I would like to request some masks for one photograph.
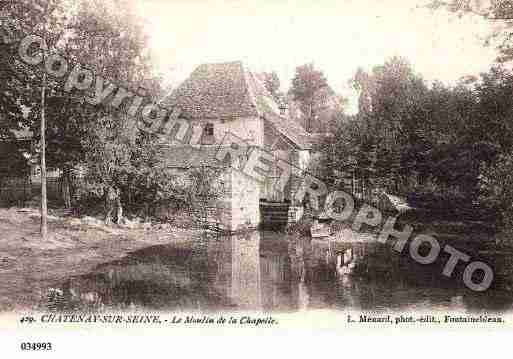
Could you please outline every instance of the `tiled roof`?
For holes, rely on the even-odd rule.
[[[203,64],[198,67],[191,73],[190,77],[181,84],[163,103],[178,107],[182,110],[182,116],[187,119],[203,119],[212,118],[229,119],[237,117],[254,116],[258,115],[257,111],[250,97],[243,67],[241,62],[230,62],[232,63],[209,64]]]
[[[309,134],[300,125],[290,118],[286,116],[281,116],[274,114],[267,113],[263,115],[264,119],[276,129],[281,135],[285,137],[291,142],[298,148],[303,150],[312,148],[312,141]]]
[[[309,139],[309,135],[302,127],[289,117],[280,114],[279,106],[273,97],[267,90],[262,80],[251,72],[247,72],[248,83],[248,87],[259,114],[261,116],[284,137],[285,137],[297,147],[301,149],[311,149],[311,142]]]
[[[255,116],[262,117],[283,136],[300,149],[310,149],[311,145],[308,133],[298,124],[287,116],[282,116],[277,103],[265,87],[262,79],[244,68],[241,62],[229,62],[231,63],[207,64],[201,65],[165,100],[164,104],[179,107],[182,111],[182,117],[186,119],[230,119]]]

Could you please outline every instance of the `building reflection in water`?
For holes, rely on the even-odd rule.
[[[250,310],[270,312],[321,309],[358,309],[362,310],[417,309],[511,308],[511,296],[508,292],[481,295],[463,290],[452,277],[445,279],[440,275],[442,268],[435,265],[424,267],[409,262],[407,257],[399,255],[386,246],[374,243],[337,243],[281,233],[256,231],[237,235],[214,238],[203,237],[173,245],[154,246],[133,252],[122,259],[101,265],[89,274],[68,279],[59,287],[51,289],[42,305],[54,310],[96,310],[104,308],[136,308],[191,311]]]
[[[209,273],[212,281],[211,284],[214,290],[220,293],[230,300],[232,304],[242,309],[260,310],[262,306],[261,287],[260,258],[259,254],[260,246],[260,236],[258,232],[251,232],[240,235],[236,235],[208,242],[208,251],[207,259],[209,267]]]
[[[217,241],[210,241],[208,245],[208,256],[209,268],[213,276],[212,284],[217,292],[221,292],[229,298],[233,305],[241,309],[260,310],[285,310],[296,309],[300,306],[306,306],[308,296],[305,284],[305,260],[302,246],[292,246],[283,234],[268,232],[251,232],[240,235],[236,235]]]

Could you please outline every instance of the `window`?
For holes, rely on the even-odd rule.
[[[204,131],[204,135],[207,136],[214,136],[214,125],[210,123],[207,123],[205,126]]]
[[[202,144],[207,145],[214,144],[215,141],[214,136],[214,125],[210,123],[207,123],[203,129]]]

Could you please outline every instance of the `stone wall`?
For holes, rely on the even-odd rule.
[[[228,167],[224,171],[220,177],[212,180],[212,186],[222,187],[219,198],[215,199],[205,199],[203,203],[195,203],[192,208],[188,213],[179,213],[170,206],[161,206],[158,210],[157,216],[162,219],[169,218],[180,215],[187,215],[191,217],[191,221],[199,226],[217,227],[224,230],[232,231],[236,231],[248,228],[256,228],[260,223],[260,213],[259,209],[260,189],[258,182],[238,171]],[[175,169],[172,174],[187,176],[187,169]]]
[[[260,223],[260,214],[259,205],[261,188],[259,183],[255,180],[239,171],[230,168],[231,176],[231,206],[232,212],[231,225],[231,229],[235,231],[240,228],[256,228]]]
[[[293,196],[301,181],[293,176],[290,182],[282,191],[274,187],[279,178],[281,172],[276,165],[267,183],[262,183],[232,168],[225,168],[222,180],[225,190],[222,197],[216,201],[215,205],[209,204],[202,207],[206,208],[193,215],[199,215],[203,218],[208,217],[208,222],[219,223],[224,229],[235,231],[245,228],[255,228],[261,223],[260,204],[260,199],[279,202],[289,201],[294,202]],[[213,146],[221,144],[226,134],[231,133],[247,141],[250,145],[259,147],[271,152],[276,159],[284,160],[301,169],[305,169],[309,160],[309,151],[297,150],[294,145],[287,140],[261,118],[248,117],[234,120],[228,119],[216,119],[192,120],[192,124],[203,126],[208,123],[214,124],[214,136],[209,143]]]

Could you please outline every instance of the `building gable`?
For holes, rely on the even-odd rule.
[[[287,116],[281,114],[279,107],[272,95],[268,92],[260,78],[244,68],[241,62],[229,62],[231,63],[209,64],[201,65],[165,100],[164,104],[182,109],[182,117],[186,119],[204,121],[210,119],[215,119],[225,121],[235,120],[240,121],[245,121],[249,118],[261,118],[296,149],[311,149],[311,144],[308,133],[299,125]]]

